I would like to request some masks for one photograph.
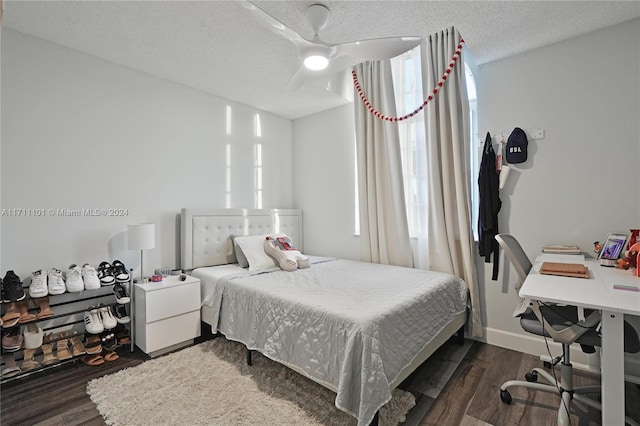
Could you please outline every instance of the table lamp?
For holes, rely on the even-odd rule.
[[[155,248],[155,223],[144,223],[140,224],[132,224],[128,225],[128,250],[140,250],[140,283],[143,283],[144,274],[143,265],[143,250]]]

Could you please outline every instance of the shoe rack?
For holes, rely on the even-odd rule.
[[[15,326],[7,327],[4,323],[0,328],[2,336],[18,326],[26,341],[24,333],[31,324],[35,325],[43,330],[43,344],[35,349],[25,349],[24,341],[19,349],[12,351],[2,349],[0,371],[3,372],[14,365],[21,368],[19,372],[0,378],[0,384],[52,369],[65,364],[81,360],[85,354],[79,351],[78,340],[84,347],[91,336],[101,336],[88,333],[85,328],[84,315],[86,311],[97,307],[111,306],[115,317],[116,298],[111,284],[94,290],[85,290],[78,292],[68,292],[58,295],[51,295],[41,298],[30,298],[29,291],[30,277],[23,280],[23,287],[27,298],[14,308],[21,314],[21,320]],[[124,305],[130,319],[129,323],[116,325],[128,331],[129,343],[119,344],[115,350],[126,348],[132,353],[134,349],[134,295],[131,269],[129,282],[125,284],[130,298],[129,302]],[[1,313],[3,317],[12,304],[2,303]]]

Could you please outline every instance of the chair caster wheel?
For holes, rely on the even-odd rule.
[[[510,394],[507,390],[501,390],[500,393],[500,398],[503,403],[507,404],[511,404],[512,400],[512,398]]]
[[[537,382],[538,380],[538,376],[537,372],[533,371],[524,375],[527,382]]]
[[[550,362],[546,361],[544,361],[543,364],[544,367],[547,368],[552,368],[552,364]]]

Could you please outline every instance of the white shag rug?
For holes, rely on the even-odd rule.
[[[108,425],[257,425],[261,424],[290,425],[356,425],[356,419],[334,407],[335,393],[299,374],[261,355],[253,353],[253,366],[246,365],[246,353],[244,345],[220,337],[103,377],[92,380],[87,384],[87,392]],[[405,420],[406,413],[416,404],[412,393],[396,389],[391,400],[380,412],[380,425],[395,425]]]

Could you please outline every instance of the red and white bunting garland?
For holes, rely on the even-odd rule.
[[[436,86],[432,91],[432,95],[429,95],[419,107],[410,113],[400,117],[387,117],[374,108],[364,94],[358,80],[355,70],[352,73],[354,84],[357,91],[361,99],[370,112],[378,118],[385,121],[396,122],[405,120],[412,117],[422,110],[433,98],[444,84],[459,58],[464,41],[462,38],[458,45],[450,63]]]

